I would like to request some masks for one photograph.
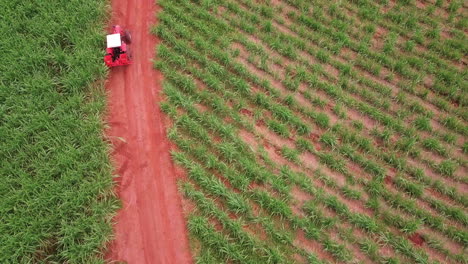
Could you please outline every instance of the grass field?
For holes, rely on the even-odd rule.
[[[467,5],[462,1],[408,0],[386,1],[355,0],[351,1],[259,0],[161,0],[160,23],[153,31],[162,40],[155,65],[165,75],[163,111],[168,115],[168,136],[174,144],[173,158],[186,176],[180,183],[191,240],[191,247],[198,263],[438,263],[466,263],[468,239],[468,139],[467,22]]]
[[[0,52],[1,56],[0,77],[0,263],[103,263],[101,250],[111,233],[110,218],[118,205],[112,191],[111,167],[108,158],[108,145],[103,139],[102,115],[105,105],[105,93],[101,82],[106,76],[107,71],[102,61],[104,25],[108,9],[107,1],[96,0],[48,1],[14,1],[0,0]]]

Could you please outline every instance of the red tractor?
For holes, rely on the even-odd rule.
[[[129,53],[129,49],[128,45],[131,44],[131,36],[128,30],[124,30],[118,25],[113,25],[113,34],[107,35],[107,45],[106,54],[104,58],[105,64],[109,67],[122,66],[131,64],[131,56]]]

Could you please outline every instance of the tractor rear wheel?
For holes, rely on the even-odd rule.
[[[123,40],[126,42],[124,43],[131,44],[132,39],[131,36],[130,32],[127,30],[125,30],[124,33]]]

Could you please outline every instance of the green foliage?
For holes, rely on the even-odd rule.
[[[324,249],[329,252],[334,256],[341,261],[346,262],[351,260],[352,258],[351,252],[343,245],[339,244],[334,241],[330,240],[326,240],[324,243]]]
[[[330,59],[329,55],[321,50],[317,53],[317,58],[320,62],[324,63],[328,63]]]
[[[382,131],[378,131],[376,128],[372,130],[371,133],[376,136],[376,137],[380,139],[385,143],[389,143],[392,136],[392,132],[390,130],[386,129]]]
[[[287,126],[274,120],[267,120],[267,122],[266,122],[269,129],[270,129],[274,132],[283,137],[286,138],[290,137],[290,135],[289,130]]]
[[[463,153],[468,154],[468,142],[465,142],[462,147],[462,149]]]
[[[357,190],[354,190],[350,188],[348,186],[344,186],[346,187],[343,187],[342,191],[345,197],[356,200],[360,200],[361,198],[361,192]]]
[[[323,100],[319,97],[313,97],[311,100],[312,104],[322,109],[324,108],[324,107],[327,103],[327,102]]]
[[[207,219],[202,217],[191,215],[188,220],[188,229],[190,233],[197,237],[202,241],[203,245],[207,247],[211,247],[213,250],[218,248],[224,250],[220,250],[212,251],[216,254],[220,256],[219,257],[228,261],[237,261],[242,262],[248,260],[244,249],[243,249],[237,244],[230,242],[231,239],[227,236],[219,232],[217,232],[213,224],[209,223]]]
[[[462,1],[453,1],[449,4],[448,8],[447,8],[450,13],[454,13],[457,12],[458,9],[463,5]]]
[[[356,214],[352,214],[350,218],[350,222],[358,227],[363,229],[367,232],[372,233],[377,233],[380,229],[380,228],[374,219],[371,218],[366,215],[365,215],[357,213]]]
[[[443,135],[442,138],[444,141],[452,145],[456,143],[457,139],[455,135],[453,134],[447,133]]]
[[[280,2],[243,0],[201,1],[164,1],[161,22],[164,28],[157,31],[165,47],[160,49],[161,62],[156,63],[176,91],[165,91],[169,103],[160,106],[170,116],[177,128],[169,130],[169,137],[186,156],[174,155],[174,159],[188,169],[189,179],[216,203],[216,210],[204,212],[205,204],[196,204],[194,211],[210,221],[219,221],[219,210],[229,210],[240,222],[216,225],[216,232],[225,236],[226,241],[243,250],[243,261],[215,252],[229,247],[192,234],[202,251],[200,258],[216,262],[287,263],[297,261],[298,254],[313,263],[319,263],[321,259],[296,245],[295,234],[300,230],[306,238],[320,244],[333,258],[330,262],[356,262],[355,256],[347,249],[355,243],[374,263],[396,263],[401,259],[418,263],[428,263],[428,257],[424,251],[412,245],[406,236],[415,232],[422,226],[443,235],[454,243],[467,241],[466,231],[445,224],[446,217],[465,225],[466,217],[460,209],[466,207],[467,201],[453,184],[426,175],[425,170],[462,181],[466,180],[455,174],[457,166],[465,166],[456,143],[467,134],[464,89],[464,73],[452,63],[466,53],[461,18],[449,23],[434,16],[435,10],[418,10],[413,1],[401,1],[383,13],[388,1],[357,0],[334,3],[297,0]],[[269,248],[241,237],[238,227],[242,227],[256,239],[260,232]],[[448,254],[443,245],[428,242],[427,246],[454,262],[461,257]],[[365,239],[357,238],[346,228],[341,228],[348,223],[365,232]],[[293,162],[280,165],[269,156],[273,151]],[[382,245],[390,246],[399,256],[379,256]],[[437,163],[429,159],[424,149],[444,157],[445,161]],[[438,215],[417,207],[420,200],[428,203]],[[451,29],[451,40],[440,40],[441,30]],[[452,200],[448,203],[440,202],[432,189]],[[365,206],[366,213],[358,213],[349,204]],[[195,111],[201,105],[212,117]],[[301,208],[296,208],[306,196],[312,196]],[[264,125],[283,139],[265,132]],[[328,167],[323,173],[315,160]],[[334,217],[329,217],[327,210],[334,211]],[[249,67],[243,65],[243,60],[250,61]],[[388,178],[390,171],[398,176]]]
[[[335,135],[329,132],[322,134],[322,136],[320,138],[320,142],[324,144],[333,149],[337,146],[337,139]]]
[[[312,152],[314,151],[314,147],[313,147],[312,143],[311,143],[307,140],[303,138],[299,138],[296,142],[296,146],[298,150],[298,151],[302,152],[309,151],[307,152]]]
[[[346,117],[346,114],[341,104],[337,103],[333,108],[333,112],[339,117],[343,119],[347,118]]]
[[[361,121],[357,120],[353,120],[352,122],[353,128],[354,126],[357,130],[361,131],[364,127],[363,123]]]
[[[447,117],[442,121],[445,126],[450,129],[463,134],[463,135],[467,135],[468,131],[468,127],[467,126],[463,126],[460,121],[458,121],[455,117],[451,116],[449,117]]]
[[[328,128],[329,126],[329,117],[324,113],[320,113],[316,116],[315,120],[318,125],[323,128]]]
[[[332,169],[337,171],[341,173],[345,173],[346,171],[346,165],[344,160],[337,158],[333,155],[329,153],[321,153],[319,154],[320,160],[321,162],[326,165]]]
[[[417,129],[423,131],[430,131],[432,130],[431,126],[430,121],[428,118],[424,117],[419,117],[415,119],[414,124]]]
[[[442,174],[448,176],[453,176],[454,173],[458,167],[458,163],[452,160],[445,160],[436,165],[436,167],[437,171]]]
[[[422,186],[411,182],[401,177],[396,177],[394,183],[395,181],[396,186],[404,191],[409,194],[415,197],[419,197],[423,194],[423,190]]]
[[[298,156],[299,154],[297,150],[289,148],[285,146],[284,145],[281,149],[281,153],[284,157],[290,161],[297,163],[299,162],[299,158]]]
[[[422,145],[427,149],[435,152],[439,154],[444,156],[448,155],[447,151],[445,149],[439,141],[434,138],[427,138],[422,141]]]
[[[383,216],[384,221],[389,224],[398,228],[401,232],[411,234],[417,231],[422,223],[421,222],[420,220],[414,220],[406,219],[398,215],[391,214],[387,213],[384,213]]]
[[[404,152],[408,153],[412,152],[417,142],[417,139],[413,137],[404,137],[402,138],[396,142],[396,147],[400,150]]]
[[[383,50],[383,52],[388,53],[392,53],[394,51],[394,47],[396,43],[397,39],[397,35],[393,33],[392,33],[388,35],[384,43]]]
[[[405,51],[410,52],[412,52],[414,49],[415,45],[414,41],[410,40],[409,40],[405,42],[405,46],[404,47]]]
[[[290,208],[284,200],[280,200],[271,196],[267,192],[263,191],[254,191],[252,194],[252,199],[259,203],[262,207],[266,208],[271,215],[274,216],[278,216],[282,218],[286,218],[287,219],[291,217],[292,213],[291,209]]]
[[[110,218],[118,207],[113,191],[112,169],[108,156],[108,143],[103,140],[105,102],[105,92],[101,81],[106,77],[106,68],[102,61],[106,5],[106,1],[91,0],[69,2],[55,1],[1,1],[0,21],[2,60],[0,67],[0,145],[0,223],[0,263],[104,263],[103,257],[100,251],[112,233]]]

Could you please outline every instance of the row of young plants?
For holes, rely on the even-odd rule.
[[[263,194],[259,194],[258,193],[257,198],[259,201],[263,201],[265,203],[270,204],[270,203],[267,202],[269,201],[268,196],[265,196],[265,194],[261,195]],[[271,203],[271,205],[270,206],[274,211],[281,214],[282,211],[280,211],[285,209],[275,209],[275,207],[273,205],[277,203]],[[192,125],[190,126],[188,127],[196,127]],[[326,240],[327,241],[329,242],[326,243],[331,243],[330,241]],[[285,206],[281,207],[279,208],[285,208],[283,207]],[[198,151],[197,153],[199,153]],[[271,207],[272,206],[274,207]]]
[[[379,171],[384,171],[382,170],[376,170]],[[459,210],[456,211],[461,212]],[[341,165],[341,167],[342,167],[342,166]]]
[[[329,58],[330,58],[332,54],[329,54],[321,52],[320,56],[316,56],[314,51],[312,51],[312,55],[313,55],[318,58],[322,62],[329,62]],[[419,105],[420,106],[416,105],[413,104],[411,108],[421,110],[418,112],[424,112],[423,108]],[[333,66],[337,68],[337,69],[341,69],[342,67],[341,63],[340,63],[336,61],[335,62]],[[438,121],[443,124],[447,122],[451,124],[455,121],[453,120],[449,120],[442,122],[442,120]],[[378,87],[377,91],[382,91],[382,87]],[[300,44],[296,44],[300,47],[305,45],[302,43]],[[398,98],[401,100],[405,99],[405,97],[400,97],[402,98]],[[368,79],[367,81],[363,82],[367,84],[369,83]],[[319,43],[328,43],[323,41],[322,41]],[[389,93],[384,88],[385,93]],[[306,33],[303,34],[312,34],[308,32]],[[353,78],[355,74],[351,74]],[[360,81],[363,81],[361,76]],[[376,84],[372,85],[375,86],[372,88],[375,88]],[[301,32],[305,32],[302,29]]]
[[[427,48],[436,52],[450,60],[457,60],[462,57],[460,51],[463,51],[463,45],[456,45],[457,43],[443,41],[435,42],[440,40],[440,29],[433,23],[428,26],[416,20],[422,17],[426,17],[428,16],[415,16],[411,13],[418,13],[409,5],[396,5],[384,14],[380,11],[382,7],[375,3],[370,1],[358,1],[358,3],[348,2],[344,3],[344,5],[349,10],[356,13],[360,19],[368,20],[378,24],[383,24],[385,21],[385,26],[391,31],[395,32],[401,35],[409,35],[412,33],[418,36],[420,44],[427,44]]]
[[[266,202],[270,199],[267,198],[266,199],[264,195],[258,195],[258,199],[263,200],[265,200]],[[327,240],[329,244],[331,242]]]
[[[366,207],[372,208],[374,210],[383,217],[383,220],[386,224],[393,225],[405,233],[412,233],[416,231],[421,223],[420,219],[414,218],[405,220],[398,216],[401,212],[394,215],[386,211],[379,210],[380,207],[377,197],[372,197],[367,201],[363,201]],[[331,178],[321,174],[320,179],[328,186],[335,189],[342,189],[343,196],[352,199],[361,200],[359,190],[356,196],[356,190],[351,196],[346,188],[341,187]],[[463,258],[463,256],[450,253],[446,248],[444,248],[438,240],[427,235],[424,236],[437,244],[432,242],[431,247],[434,245],[436,249],[444,254],[448,255],[453,259],[458,261]],[[372,195],[379,192],[384,187],[377,182],[373,180],[370,184],[365,184],[364,187],[368,193]],[[396,185],[412,191],[412,189],[407,187],[413,187],[413,185],[409,185],[401,179],[396,179]],[[400,200],[404,197],[396,196],[390,197],[390,204],[396,210],[398,210],[399,206],[394,207],[395,204],[399,204],[404,201],[395,202],[391,200],[398,199]],[[448,234],[453,236],[456,239],[466,239],[466,234],[460,233],[454,236],[453,231],[455,230],[451,230]],[[430,217],[434,220],[441,221],[441,218],[435,218],[427,213],[424,217]],[[417,208],[416,204],[412,204],[411,209]],[[406,215],[411,214],[411,210],[406,210]],[[432,220],[426,223],[432,223]],[[443,229],[441,226],[438,227]]]
[[[193,127],[192,125],[191,127]],[[261,197],[261,196],[260,195],[260,197]]]
[[[372,64],[367,62],[367,68],[372,68],[371,72],[377,73],[380,72],[380,66],[376,68],[375,65],[382,65],[390,69],[394,69],[400,71],[404,70],[405,65],[413,66],[430,65],[430,64],[424,63],[418,58],[426,54],[418,54],[419,57],[414,56],[408,57],[408,55],[402,54],[398,54],[398,60],[390,59],[387,54],[377,53],[370,50],[367,45],[359,44],[354,44],[352,42],[348,44],[353,46],[350,47],[357,52],[355,53],[362,58],[361,54],[365,56],[366,60],[372,59]],[[333,26],[333,24],[328,21],[320,21],[322,25],[316,22],[313,22],[309,19],[303,18],[304,21],[308,21],[308,23],[313,23],[315,29],[326,29],[322,24]],[[415,94],[414,85],[408,82],[399,82],[398,84],[402,89],[406,89],[411,93]],[[443,107],[444,110],[450,110],[450,104],[446,102],[441,101],[440,98],[436,97],[437,100],[432,102],[434,104],[439,107]],[[311,33],[306,31],[298,24],[296,31],[300,34],[309,34]],[[427,97],[427,91],[424,91],[418,95],[424,100],[431,99]],[[439,69],[454,68],[446,64],[439,65]],[[370,40],[369,37],[354,37],[361,42],[366,39]],[[442,71],[431,68],[431,73],[440,73]],[[463,116],[465,111],[456,111]],[[321,44],[334,43],[332,42],[323,42],[322,40]],[[406,64],[402,63],[402,59],[409,62]],[[370,29],[370,32],[376,31],[374,27]],[[321,33],[330,33],[330,30]],[[337,53],[339,49],[335,49]],[[411,87],[411,91],[407,89]],[[334,49],[331,48],[332,52]],[[349,23],[353,22],[347,21]],[[324,37],[319,35],[318,35],[320,37]]]
[[[251,190],[247,192],[252,194],[252,200],[255,201],[268,211],[274,216],[287,217],[291,217],[291,213],[289,208],[282,202],[274,199],[264,191],[255,191]],[[200,157],[204,153],[206,153],[206,149],[200,151],[193,148],[190,148],[185,151],[189,151]],[[230,210],[238,210],[236,213],[250,211],[249,209],[241,209],[240,212],[238,206]],[[176,143],[179,147],[185,148],[184,144],[177,140]],[[221,190],[215,194],[219,196],[223,193],[227,193],[227,190]],[[190,123],[190,126],[183,126],[187,129],[194,127],[194,123]],[[230,202],[232,203],[227,202],[229,208],[229,204],[239,204],[239,202]],[[280,241],[284,241],[284,236],[276,236],[282,240]],[[209,165],[214,168],[218,166],[214,164]],[[214,185],[214,183],[207,184],[204,186]],[[189,170],[189,175],[191,176],[193,174],[190,174],[193,170]],[[197,130],[203,130],[199,126]],[[241,177],[242,174],[239,174],[238,177]],[[179,156],[176,160],[180,160]],[[195,133],[198,134],[205,134],[203,133]],[[220,175],[225,175],[224,173]],[[177,126],[177,123],[174,125]],[[188,161],[183,162],[187,163]],[[244,206],[240,207],[244,208]],[[201,139],[202,137],[198,138]],[[281,263],[281,261],[278,262]]]
[[[463,79],[462,74],[458,71],[454,74],[445,74],[449,72],[444,70],[437,74],[436,73],[437,80],[435,85],[431,87],[439,96],[443,96],[460,104],[466,106],[466,97],[463,92],[464,90],[462,83],[467,83]],[[427,48],[430,50],[435,52],[439,57],[442,55],[449,59],[458,61],[463,57],[459,56],[465,51],[458,51],[459,48],[464,49],[464,45],[447,45],[445,41],[440,41],[437,37],[439,33],[437,29],[430,29],[424,34],[433,40],[429,41],[417,36],[413,38],[415,42],[421,45],[428,43]],[[398,26],[393,26],[391,21],[387,17],[383,17],[380,19],[373,20],[378,24],[388,28],[392,31],[402,35],[406,34],[404,30],[398,30]],[[444,86],[445,83],[448,86]]]
[[[367,216],[357,213],[351,213],[348,208],[347,210],[345,205],[341,203],[335,198],[330,197],[330,199],[325,199],[330,207],[338,213],[340,212],[348,214],[344,220],[350,221],[350,223],[359,225],[355,227],[361,228],[365,231],[374,230],[375,223],[370,220]],[[338,186],[334,179],[327,176],[319,171],[316,171],[312,173],[307,173],[310,175],[314,174],[318,180],[325,182],[324,184],[333,189],[338,189],[337,192],[342,192],[342,196],[349,199],[361,200],[359,192],[354,191],[354,193],[358,193],[358,195],[349,195],[350,191],[347,187],[342,188]],[[414,224],[408,221],[406,224],[399,219],[399,223],[394,217],[390,220],[385,219],[386,222],[381,222],[383,223],[382,228],[387,224],[392,224],[403,230],[407,229],[407,231],[403,231],[411,233],[415,231],[415,227],[411,228]],[[307,180],[306,182],[300,182],[299,184],[306,190],[314,190],[307,184]],[[405,244],[403,241],[392,240],[393,246]],[[378,212],[387,216],[391,216],[392,214],[386,211]],[[320,196],[313,200],[315,201],[322,201],[323,197]],[[311,191],[312,194],[317,195],[315,191]],[[366,203],[366,207],[371,205]],[[380,232],[386,232],[385,229]],[[400,249],[394,248],[397,250],[402,250]],[[304,175],[303,177],[308,177]],[[459,256],[454,256],[458,257],[459,260]]]
[[[283,205],[278,207],[278,204],[282,204],[270,199],[266,193],[256,193],[256,197],[255,199],[260,202],[263,203],[267,204],[267,207],[272,209],[274,213],[274,214],[278,214],[282,216],[286,216],[291,217],[290,214],[290,210],[289,210],[285,208],[288,208]],[[325,240],[327,245],[332,248],[334,248],[329,240]],[[197,151],[192,149],[191,152],[194,153],[204,153],[207,151]],[[181,142],[176,141],[179,146],[184,144],[178,144]],[[193,123],[192,125],[189,127],[193,127]],[[339,252],[335,252],[336,255]]]
[[[200,56],[190,51],[185,51],[191,56],[197,60],[197,66],[192,67],[189,71],[185,72],[189,74],[194,74],[199,70],[197,74],[202,75],[202,70],[205,66],[209,70],[211,74],[220,76],[221,80],[229,80],[228,83],[231,88],[234,88],[241,96],[248,96],[250,91],[247,90],[245,85],[240,82],[241,84],[234,82],[232,78],[228,75],[224,71],[217,66],[221,65],[226,66],[222,64],[213,64],[209,63]],[[241,74],[246,74],[242,77],[248,77],[247,80],[248,80],[247,84],[255,83],[258,85],[264,86],[271,89],[265,89],[269,92],[277,94],[279,93],[275,93],[273,88],[270,86],[253,77],[249,74],[243,72],[242,68],[238,68],[232,67],[231,70],[233,71],[240,70]],[[273,210],[275,207],[268,206],[271,197],[263,195],[261,192],[254,195],[257,202],[262,201],[268,207],[272,208],[273,212],[276,212],[281,214],[284,213],[287,217],[289,214],[281,211],[283,209],[277,209]],[[254,100],[249,101],[252,103],[259,103],[263,106],[268,106],[268,108],[264,108],[268,111],[273,111],[271,107],[271,101],[269,102],[267,97],[262,96],[258,95],[259,97]],[[279,118],[280,116],[287,125],[290,120],[292,114],[288,113],[288,111],[284,111],[284,108],[278,108],[274,107],[279,110],[277,114]],[[170,47],[179,52],[184,52],[183,50],[191,47],[184,43],[172,40],[174,45]],[[225,62],[226,57],[221,54],[215,54],[212,58],[219,62]],[[194,39],[196,44],[202,46],[202,45],[211,44],[208,42],[199,41],[196,37],[187,35],[188,39]],[[210,85],[214,87],[223,82],[216,82],[206,83],[207,86]],[[183,59],[178,58],[173,60],[177,63],[184,64]],[[179,82],[187,87],[195,87],[191,85],[184,81]],[[199,126],[191,126],[194,124],[190,121],[186,127],[201,127]],[[218,86],[218,91],[223,89],[223,86]],[[177,69],[170,69],[165,73],[173,71]],[[192,93],[194,90],[187,90],[187,92]],[[203,96],[200,98],[205,98],[206,101],[207,96]],[[223,43],[222,39],[218,42]],[[233,113],[229,116],[235,116]],[[235,159],[231,158],[234,163]],[[210,42],[213,44],[217,42]],[[235,95],[231,97],[234,99]],[[281,114],[286,113],[285,116]],[[178,101],[183,102],[181,99]],[[167,34],[167,32],[166,32],[162,34]],[[167,38],[170,35],[166,35]],[[210,75],[204,75],[208,77]],[[264,101],[266,97],[267,101]],[[234,64],[228,64],[231,65],[236,65]],[[183,97],[178,96],[182,99]],[[238,124],[243,123],[242,121]],[[160,67],[162,65],[157,65]],[[219,103],[217,104],[219,108]],[[187,120],[183,122],[188,122]],[[280,208],[285,207],[280,206]],[[217,102],[221,101],[216,100]]]
[[[444,154],[445,156],[449,156],[447,155],[447,151],[441,146],[439,142],[434,139],[431,139],[429,138],[423,141],[423,146],[428,149],[431,150],[437,151],[437,154]],[[308,96],[305,92],[304,95],[306,98],[311,96]],[[244,44],[249,47],[249,43],[242,43]],[[270,74],[275,75],[274,73],[270,72],[269,72]],[[264,70],[268,72],[267,68],[266,70],[265,68]],[[356,88],[352,88],[352,89],[356,90]],[[251,49],[247,48],[248,49],[250,50]]]
[[[406,232],[413,232],[417,230],[418,224],[414,225],[414,223],[418,223],[420,221],[417,219],[413,219],[412,221],[408,221],[406,225],[401,221],[393,221],[396,227],[400,228]],[[374,182],[375,178],[371,183],[365,186],[366,190],[369,194],[378,193],[383,186],[379,184],[378,180]],[[408,185],[404,180],[396,178],[396,185],[405,189],[412,191],[413,185]],[[379,206],[377,202],[374,198],[367,201],[362,203],[379,212]],[[324,183],[334,188],[340,188],[333,180],[328,177],[322,176],[321,175],[321,179],[325,180]],[[359,195],[354,195],[350,196],[344,191],[344,196],[351,198],[360,200]],[[309,151],[314,151],[312,147],[308,147]],[[384,215],[388,215],[389,213],[383,212]],[[454,256],[454,258],[458,258],[461,256]],[[431,217],[429,214],[425,217]],[[439,217],[438,221],[442,220]],[[304,146],[303,142],[301,146]],[[394,208],[398,210],[398,207]],[[411,229],[413,231],[407,231]],[[409,213],[412,211],[408,211]],[[413,227],[409,229],[409,227]]]
[[[179,126],[183,131],[186,131],[188,138],[184,139],[182,134],[175,129],[171,130],[170,137],[177,145],[181,151],[173,153],[175,160],[188,170],[188,176],[192,180],[206,192],[217,199],[219,204],[224,204],[229,211],[240,216],[245,215],[247,221],[252,223],[260,220],[253,216],[251,207],[245,196],[237,193],[225,186],[225,182],[218,179],[225,177],[232,186],[239,186],[237,182],[250,181],[244,174],[239,172],[235,169],[229,167],[230,163],[219,159],[214,154],[222,155],[227,153],[221,145],[217,151],[224,151],[224,154],[216,153],[212,154],[211,150],[204,145],[200,146],[199,140],[197,146],[196,139],[201,140],[199,135],[208,133],[201,127],[193,129],[193,125],[198,123],[192,119],[189,125]],[[278,252],[259,245],[250,245],[259,250],[257,253],[261,252],[268,253],[263,257],[275,259],[274,263],[282,262],[278,258]],[[289,237],[272,228],[271,219],[261,221],[269,221],[269,225],[262,223],[272,239],[276,237]],[[220,220],[224,227],[232,227],[231,221],[225,217],[219,219],[221,213],[217,212],[215,216]],[[236,234],[236,236],[243,236],[243,239],[252,243],[252,237],[243,232],[242,234]],[[178,121],[187,122],[187,117],[182,116]],[[215,172],[219,170],[219,173],[212,174],[207,171]],[[195,136],[194,140],[189,138]],[[231,179],[230,175],[236,177]],[[200,208],[204,210],[209,210],[206,208]],[[242,249],[245,245],[238,247]],[[236,151],[231,149],[231,153]],[[241,184],[240,187],[246,189]],[[201,207],[198,203],[196,207]],[[215,143],[211,141],[207,143]],[[239,229],[236,233],[240,233]],[[208,217],[214,215],[210,214]]]
[[[347,2],[334,4],[326,7],[326,3],[316,1],[313,8],[310,12],[313,17],[320,21],[343,30],[351,37],[355,37],[357,39],[368,43],[376,31],[375,21],[370,20],[371,23],[363,25],[358,23],[362,21],[355,18],[362,15],[362,12],[352,9],[353,5]],[[407,39],[410,34],[398,27],[393,29],[397,31],[389,34],[390,38],[386,39],[382,49],[391,55],[395,55],[390,52],[394,51],[393,47],[396,43],[396,34],[401,35]],[[392,16],[402,16],[406,15],[399,11],[393,11]],[[428,41],[419,36],[418,42],[421,46]],[[409,20],[416,20],[415,16],[404,16]],[[324,12],[329,13],[329,21],[325,21],[326,17]],[[387,28],[389,23],[383,24],[383,28]],[[449,69],[454,70],[455,68],[449,64]],[[414,21],[408,24],[415,24]],[[391,32],[392,28],[388,28]],[[377,16],[376,13],[372,14]],[[398,9],[399,7],[394,8]]]
[[[429,38],[433,38],[440,39],[440,31],[446,31],[450,36],[450,38],[444,39],[444,43],[440,46],[446,47],[447,46],[459,50],[460,52],[464,52],[463,42],[466,41],[466,37],[463,33],[463,23],[465,23],[463,16],[463,12],[459,12],[461,1],[453,1],[450,5],[454,6],[450,12],[450,16],[446,19],[440,16],[434,15],[437,4],[428,4],[423,13],[417,5],[401,5],[397,6],[389,17],[395,24],[400,24],[402,20],[414,21],[418,21],[418,24],[431,30],[425,34]],[[398,12],[403,9],[409,13],[402,12]],[[455,15],[458,21],[454,21]]]
[[[431,143],[430,140],[427,140],[425,142]],[[430,146],[431,144],[426,144],[427,145]],[[432,145],[434,145],[432,144]],[[410,133],[411,134],[411,133]],[[437,143],[436,143],[437,144]]]
[[[460,81],[460,72],[449,63],[440,62],[436,53],[429,56],[430,51],[424,51],[422,52],[414,48],[416,42],[410,39],[400,43],[396,42],[397,38],[397,34],[394,32],[390,32],[385,39],[384,50],[384,54],[369,52],[372,57],[378,59],[372,63],[367,63],[366,66],[370,66],[373,72],[378,74],[380,71],[380,67],[375,67],[375,63],[379,63],[379,61],[387,62],[388,58],[384,55],[389,55],[396,59],[397,62],[402,62],[407,65],[414,68],[416,73],[420,70],[425,71],[418,74],[423,77],[426,74],[436,76],[448,81],[438,82],[434,85],[443,89],[447,89],[451,87],[447,82],[453,79],[458,79],[458,84]],[[368,34],[367,36],[350,34],[355,40],[366,41],[370,41],[373,37]],[[447,102],[441,101],[439,97],[431,97],[437,99],[434,105],[441,106],[446,109],[450,106]],[[425,100],[432,99],[427,97],[428,92],[427,89],[422,89],[421,94]],[[353,25],[353,21],[346,21],[346,24],[350,24],[351,28],[354,28],[360,25]],[[375,30],[375,26],[372,26],[372,29],[365,29],[373,34]],[[432,63],[426,63],[427,59]],[[334,15],[329,14],[333,19]],[[418,43],[423,43],[421,39]],[[428,85],[427,88],[432,89]],[[419,80],[424,79],[420,77]],[[395,45],[397,49],[394,48]]]

